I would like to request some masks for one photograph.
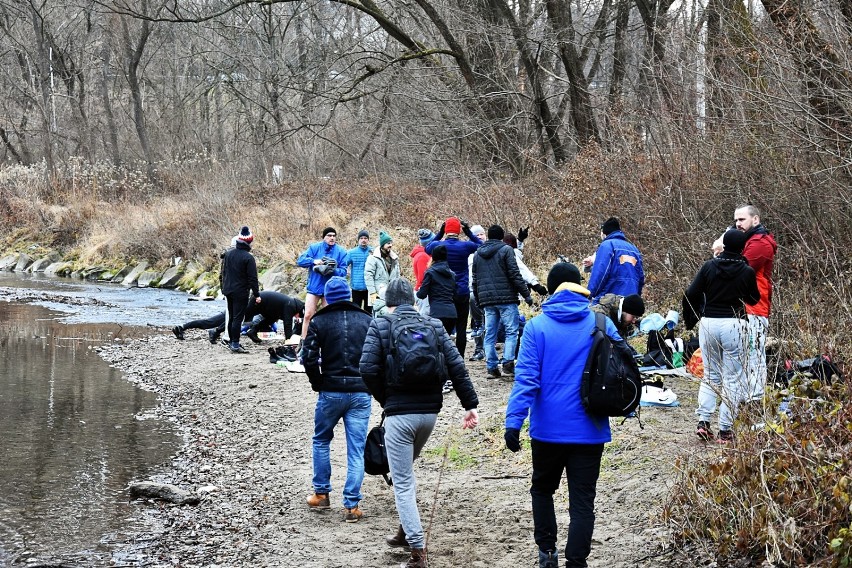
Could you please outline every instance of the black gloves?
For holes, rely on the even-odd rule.
[[[531,289],[541,296],[546,296],[548,295],[548,291],[546,287],[539,283],[532,286],[531,285]]]
[[[506,448],[515,453],[521,450],[520,440],[519,437],[520,433],[519,429],[510,428],[506,428],[504,433],[504,437]]]
[[[529,306],[532,306],[534,302],[531,296],[527,296],[529,297],[524,298],[525,303]]]
[[[520,242],[524,242],[529,235],[529,227],[522,227],[518,229],[517,240]]]

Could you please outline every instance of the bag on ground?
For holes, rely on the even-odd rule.
[[[632,413],[640,403],[642,381],[639,370],[630,350],[625,342],[613,342],[606,333],[606,315],[595,312],[595,325],[592,335],[592,346],[584,370],[581,383],[581,401],[588,414],[596,416],[626,416]]]
[[[446,378],[444,359],[440,344],[441,338],[439,333],[428,319],[416,314],[397,316],[391,316],[390,333],[390,349],[388,355],[387,385],[391,387],[404,385],[406,389],[420,389],[429,390],[438,384],[442,384]]]
[[[383,412],[380,423],[369,431],[366,440],[364,451],[364,469],[366,474],[373,475],[381,475],[389,485],[392,485],[392,481],[389,476],[390,470],[384,439],[385,431],[383,425],[385,416]]]

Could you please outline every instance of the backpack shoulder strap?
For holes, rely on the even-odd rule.
[[[602,313],[598,312],[593,312],[595,316],[595,329],[600,331],[606,335],[606,318],[607,316]]]

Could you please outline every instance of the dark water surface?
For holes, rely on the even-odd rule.
[[[169,325],[216,311],[217,306],[198,302],[187,305],[187,295],[157,290],[142,290],[58,280],[30,278],[0,273],[0,287],[35,288],[83,298],[94,293],[111,306],[81,306],[51,305],[62,313],[43,306],[0,301],[0,566],[25,564],[27,559],[77,558],[81,565],[95,565],[103,555],[102,536],[112,531],[133,529],[130,517],[139,505],[128,503],[126,489],[130,481],[147,479],[167,467],[182,442],[170,423],[152,418],[157,396],[133,386],[99,357],[93,347],[150,332],[144,324]]]

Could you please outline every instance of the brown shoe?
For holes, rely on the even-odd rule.
[[[330,502],[328,494],[321,494],[313,493],[312,495],[308,496],[306,500],[308,505],[312,509],[330,509]]]
[[[420,549],[412,548],[410,552],[410,557],[407,563],[403,564],[400,564],[400,568],[428,568],[427,561],[427,554],[425,548]]]
[[[355,523],[359,521],[363,516],[363,512],[357,506],[353,508],[344,508],[344,521],[348,523]]]
[[[386,537],[385,539],[387,544],[392,547],[403,547],[408,548],[408,545],[403,527],[400,524],[395,535]]]

